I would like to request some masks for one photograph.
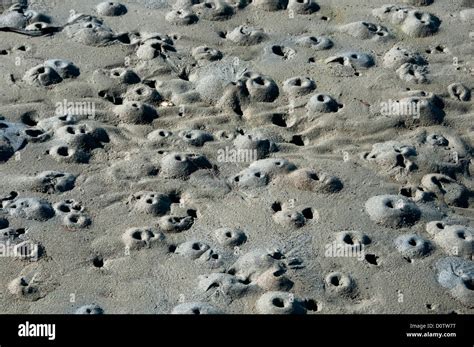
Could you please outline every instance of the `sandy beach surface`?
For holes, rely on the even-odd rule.
[[[0,4],[0,131],[0,313],[108,314],[119,313],[235,314],[474,313],[474,184],[471,176],[474,133],[473,96],[474,10],[472,1],[402,0],[391,4],[383,0],[124,0],[119,3],[90,0],[2,0]]]

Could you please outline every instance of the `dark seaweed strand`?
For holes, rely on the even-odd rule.
[[[54,33],[62,31],[64,27],[49,27],[38,30],[29,30],[21,29],[10,27],[0,27],[0,32],[11,32],[23,35],[35,37],[50,35]]]

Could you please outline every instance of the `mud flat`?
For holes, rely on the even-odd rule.
[[[175,1],[135,0],[116,2],[27,0],[2,2],[0,20],[0,282],[0,313],[67,313],[90,314],[129,313],[209,314],[428,313],[473,313],[474,301],[472,144],[474,139],[473,86],[473,10],[467,1],[403,1],[392,5],[383,1],[243,0]]]

